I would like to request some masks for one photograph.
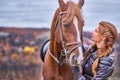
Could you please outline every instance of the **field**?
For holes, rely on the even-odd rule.
[[[43,64],[40,58],[40,49],[42,45],[45,40],[49,39],[49,29],[31,29],[7,28],[0,28],[0,80],[39,80],[41,79],[42,65]],[[116,54],[115,61],[115,68],[114,73],[111,78],[110,80],[119,80],[120,76],[120,67],[119,69],[120,63],[120,35],[117,36],[119,37],[117,43],[115,45],[115,56]],[[84,36],[88,38],[90,38],[90,33],[88,32],[84,32]]]

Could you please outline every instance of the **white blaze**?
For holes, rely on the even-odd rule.
[[[75,16],[73,22],[74,23],[77,33],[77,41],[80,42],[81,42],[81,40],[80,35],[81,35],[78,28],[78,20]],[[79,54],[77,62],[78,60],[78,65],[82,59],[83,61],[83,53],[81,45],[79,48],[78,46]]]

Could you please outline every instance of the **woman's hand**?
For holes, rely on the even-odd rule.
[[[79,65],[79,72],[82,73],[83,71],[82,67],[83,66]]]

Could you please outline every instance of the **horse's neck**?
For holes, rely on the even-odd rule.
[[[59,57],[59,53],[61,50],[61,46],[59,44],[59,42],[58,44],[55,40],[54,42],[51,42],[50,47],[50,49],[53,55],[57,57],[58,55]]]

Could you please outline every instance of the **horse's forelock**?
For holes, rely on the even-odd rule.
[[[82,18],[82,13],[78,5],[71,1],[68,1],[67,4],[68,8],[67,9],[68,14],[67,12],[65,19],[64,17],[63,22],[66,24],[70,24],[68,23],[72,22],[73,18],[76,16],[78,19],[81,25],[82,24],[83,26],[84,22],[83,17]]]

